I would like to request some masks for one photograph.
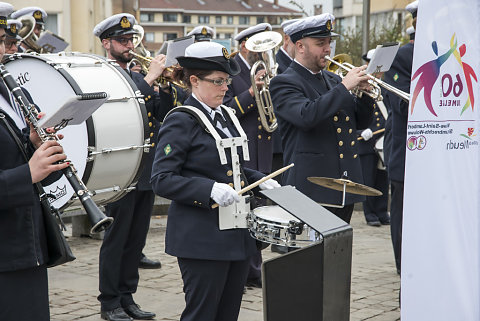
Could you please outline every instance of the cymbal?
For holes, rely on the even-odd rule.
[[[362,195],[369,196],[380,196],[384,194],[380,191],[371,187],[354,182],[348,179],[341,178],[337,179],[325,177],[308,177],[307,179],[311,182],[320,186],[321,186],[339,191],[343,191],[345,184],[345,191],[349,193]]]

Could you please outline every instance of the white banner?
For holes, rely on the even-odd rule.
[[[402,255],[401,321],[445,320],[480,321],[480,263],[479,174],[480,128],[479,124],[480,92],[479,88],[480,64],[480,2],[476,0],[420,0],[419,6],[413,65],[407,136]]]

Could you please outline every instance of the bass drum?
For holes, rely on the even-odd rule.
[[[125,71],[116,64],[99,56],[77,53],[62,53],[37,55],[21,54],[13,55],[5,66],[21,86],[28,90],[37,106],[48,115],[61,107],[65,101],[77,94],[95,92],[106,92],[111,96],[87,121],[79,125],[68,126],[60,131],[65,137],[60,142],[68,158],[75,167],[78,175],[93,194],[92,198],[97,205],[104,205],[119,199],[126,194],[135,183],[141,172],[142,163],[148,151],[147,117],[144,102],[134,83]],[[44,186],[53,206],[62,210],[68,207],[81,205],[67,179],[63,176],[52,184]]]

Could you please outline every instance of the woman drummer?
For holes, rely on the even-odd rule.
[[[256,243],[246,228],[219,229],[219,208],[212,209],[212,204],[217,203],[222,207],[228,207],[241,199],[233,188],[234,174],[230,152],[226,152],[227,164],[222,164],[214,137],[194,114],[183,111],[174,111],[167,116],[159,132],[159,139],[152,171],[152,186],[156,194],[172,200],[168,213],[166,236],[166,253],[177,257],[183,280],[186,304],[180,320],[215,320],[222,321],[237,320],[249,266],[249,257],[256,253]],[[210,122],[210,129],[216,132],[221,138],[238,137],[243,131],[237,122],[232,121],[235,116],[224,107],[220,107],[232,77],[240,72],[240,67],[228,54],[227,50],[219,44],[211,42],[199,42],[186,47],[185,56],[176,58],[183,69],[177,77],[185,82],[191,91],[190,97],[185,101],[185,105],[189,105],[203,116],[204,121]],[[241,168],[242,185],[254,182],[265,175],[247,168]],[[275,180],[268,180],[259,187],[266,190],[280,185]],[[238,148],[240,163],[244,163],[241,148]]]

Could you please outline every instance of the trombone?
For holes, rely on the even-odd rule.
[[[380,79],[369,74],[366,75],[370,78],[369,82],[373,87],[373,91],[366,91],[354,92],[355,95],[360,96],[363,92],[370,96],[373,100],[379,101],[383,99],[381,92],[380,86],[389,91],[395,94],[407,102],[411,101],[410,100],[410,94],[402,91],[393,86],[386,83]],[[324,57],[330,62],[327,66],[327,70],[335,73],[343,78],[344,74],[338,71],[340,68],[347,73],[355,67],[351,63],[347,62],[348,58],[351,61],[350,57],[345,54],[339,54],[332,58],[328,55]],[[338,68],[333,68],[332,64],[336,65]]]
[[[262,59],[256,62],[252,67],[250,72],[250,76],[252,84],[252,88],[255,96],[256,103],[259,113],[260,119],[264,129],[268,132],[273,132],[278,126],[276,117],[274,111],[271,96],[269,90],[270,81],[276,74],[278,65],[275,60],[275,49],[282,42],[282,37],[280,33],[273,31],[265,31],[254,35],[246,41],[245,46],[249,51],[257,52],[261,53]],[[255,76],[259,68],[264,68],[266,72],[262,79],[263,83],[262,88],[259,90],[256,85]]]

